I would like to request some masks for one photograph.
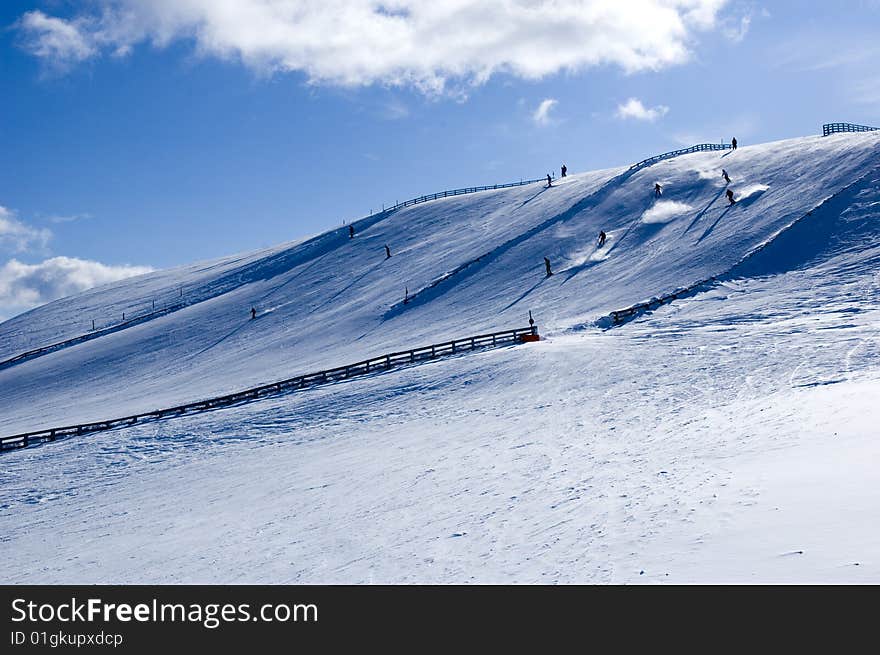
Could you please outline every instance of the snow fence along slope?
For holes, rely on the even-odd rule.
[[[750,252],[878,164],[878,134],[847,135],[811,137],[741,148],[731,153],[694,153],[630,173],[617,169],[571,176],[547,189],[537,185],[440,200],[404,209],[366,226],[360,226],[354,240],[340,229],[301,245],[145,276],[53,303],[0,326],[0,344],[19,343],[26,324],[44,324],[47,336],[69,332],[70,316],[95,312],[99,303],[118,308],[147,292],[172,294],[183,283],[194,293],[224,280],[223,292],[153,321],[0,371],[4,432],[31,430],[56,424],[82,422],[173,405],[367,357],[373,354],[522,322],[531,308],[544,332],[562,329],[728,270]],[[692,208],[661,223],[642,220],[658,201],[673,201]],[[415,291],[433,287],[443,291],[403,306],[404,288]],[[728,207],[720,172],[723,165],[730,175],[738,203]],[[609,234],[605,247],[598,251],[593,244],[600,229]],[[543,256],[550,258],[555,276],[544,278]],[[654,182],[663,185],[663,199],[653,197]],[[249,321],[249,307],[258,306],[258,319]],[[384,245],[391,247],[392,258],[385,260]]]

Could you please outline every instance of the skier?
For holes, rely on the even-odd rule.
[[[566,177],[567,173],[567,168],[564,163],[561,168],[561,177]]]
[[[251,311],[252,319],[255,319],[256,317],[256,309],[252,307]]]
[[[606,240],[606,234],[604,231],[600,231],[598,239],[598,248],[601,248],[604,244]]]
[[[659,183],[655,183],[654,192],[655,190],[655,196],[658,197],[662,196],[662,188],[660,184]]]
[[[551,181],[551,177],[549,173],[547,175],[547,179],[548,185],[547,183],[547,188],[550,188],[552,185]]]
[[[733,150],[737,149],[737,139],[734,137],[731,142],[732,148]]]
[[[728,174],[725,169],[722,169],[722,175],[725,180],[726,184],[730,184],[731,181]]]
[[[352,225],[349,225],[349,234],[350,238],[353,238],[354,236],[354,229]]]
[[[733,191],[728,188],[726,192],[726,195],[729,201],[730,206],[731,205],[735,203]]]
[[[549,260],[545,255],[544,260],[546,271],[546,276],[548,277],[552,275],[550,260]]]
[[[391,256],[390,250],[388,245],[387,244],[383,247],[385,247],[386,255],[386,259],[390,258]]]

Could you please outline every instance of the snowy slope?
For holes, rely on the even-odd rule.
[[[630,175],[623,168],[574,176],[549,189],[525,187],[427,203],[362,224],[351,241],[345,229],[265,253],[135,279],[50,305],[0,325],[0,342],[13,355],[30,323],[48,340],[78,332],[71,315],[94,307],[146,301],[146,291],[170,295],[185,277],[187,292],[205,300],[168,316],[0,371],[3,432],[104,417],[171,404],[407,346],[522,324],[531,308],[548,339],[541,343],[478,353],[210,413],[74,438],[2,456],[0,527],[6,546],[0,579],[12,582],[750,582],[877,582],[880,578],[876,459],[880,368],[880,134],[799,139],[669,160]],[[591,326],[608,311],[715,276],[720,279],[705,290],[607,332]],[[727,208],[720,167],[730,172],[739,202]],[[610,236],[602,253],[592,247],[600,228]],[[543,256],[551,257],[556,275],[543,279]],[[262,315],[250,322],[246,311],[255,303]],[[664,198],[653,198],[654,181],[663,184]],[[400,305],[404,286],[416,297]]]
[[[42,307],[0,326],[0,341],[10,356],[23,346],[22,325],[39,325],[48,342],[82,330],[83,319],[107,308],[104,316],[120,314],[125,305],[144,306],[151,295],[172,297],[182,285],[199,302],[171,315],[0,371],[7,432],[89,420],[177,404],[409,346],[522,324],[530,308],[545,331],[559,331],[632,303],[729,270],[750,251],[877,166],[878,135],[870,134],[800,139],[742,148],[733,153],[699,153],[669,160],[630,175],[622,169],[572,176],[550,190],[537,185],[440,200],[369,220],[350,241],[344,227],[301,244],[218,263],[144,276]],[[728,209],[719,167],[729,171],[740,202]],[[610,239],[600,254],[593,244],[600,228]],[[543,256],[550,257],[557,275],[543,279]],[[665,202],[677,202],[681,213],[662,217]],[[666,189],[658,203],[651,189],[658,179]],[[257,321],[248,321],[252,304],[261,312]],[[405,286],[416,298],[402,305]],[[391,246],[393,257],[384,261],[384,244]]]

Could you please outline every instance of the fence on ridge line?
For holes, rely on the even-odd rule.
[[[546,181],[546,177],[509,183],[481,186],[469,187],[444,191],[425,195],[398,203],[386,208],[383,206],[382,212],[371,212],[370,216],[384,212],[388,212],[414,205],[442,198],[492,190],[521,186]]]
[[[704,143],[677,150],[664,153],[648,158],[630,166],[629,171],[634,171],[662,160],[690,153],[704,151],[715,151],[732,149],[732,145],[727,144]]]
[[[823,124],[823,136],[827,136],[834,133],[855,132],[859,132],[878,131],[880,128],[849,123],[830,123],[826,124]]]

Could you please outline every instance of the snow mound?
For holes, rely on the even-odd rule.
[[[689,204],[682,202],[670,200],[660,200],[642,214],[641,219],[643,223],[666,223],[689,212],[693,209]]]
[[[735,199],[738,201],[746,200],[764,193],[770,188],[769,185],[763,184],[751,184],[739,190],[736,194]]]

